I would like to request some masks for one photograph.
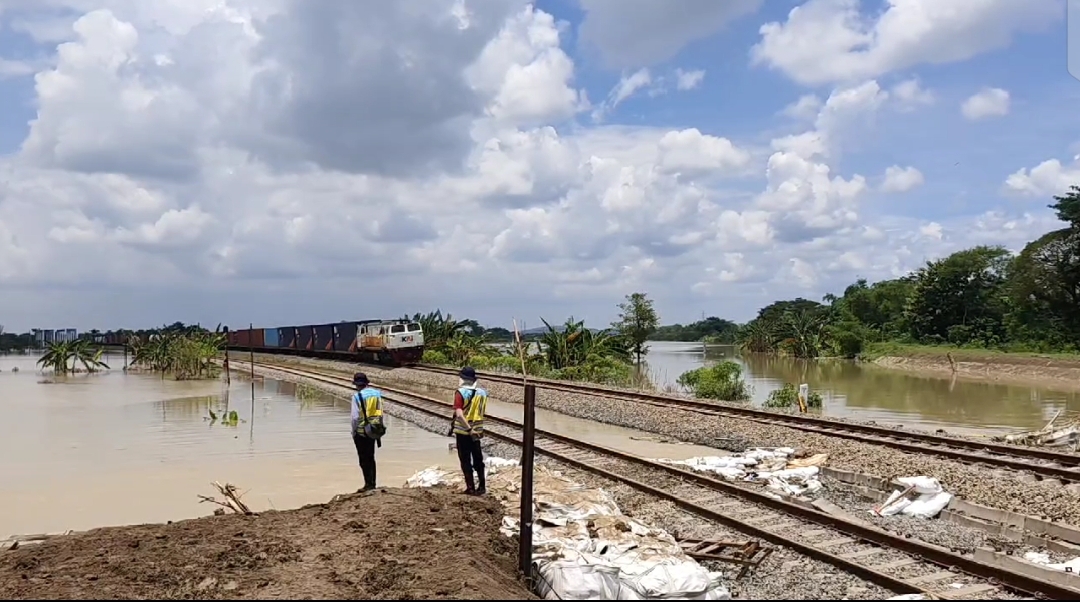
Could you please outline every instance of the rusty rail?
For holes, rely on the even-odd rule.
[[[674,406],[684,410],[714,416],[736,417],[824,435],[891,447],[915,453],[934,455],[969,463],[979,463],[1016,470],[1029,471],[1043,478],[1052,478],[1070,482],[1080,482],[1080,455],[917,432],[906,431],[875,425],[839,421],[821,417],[780,413],[762,409],[639,392],[622,391],[599,386],[531,378],[530,383],[542,388],[595,396],[601,396],[619,400],[668,407]],[[522,384],[520,377],[485,372],[477,374],[484,380],[516,385]],[[415,369],[443,373],[454,373],[440,366],[418,365]],[[1039,464],[1034,461],[1052,462],[1058,465]]]
[[[768,494],[722,481],[700,473],[693,472],[552,432],[536,429],[536,436],[569,448],[575,448],[655,470],[699,486],[847,534],[857,541],[903,552],[919,560],[986,580],[989,584],[967,589],[1002,587],[1041,598],[1068,600],[1080,599],[1080,589],[1042,581],[1030,576],[989,565],[932,544],[890,533],[868,524],[855,522],[773,497]],[[755,525],[681,497],[671,492],[604,468],[594,459],[579,457],[538,444],[536,452],[604,478],[622,483],[652,496],[669,501],[685,511],[731,527],[743,533],[792,549],[898,593],[919,593],[947,599],[952,596],[927,590],[919,584],[893,576],[857,562],[852,558],[830,553],[820,548]],[[421,401],[429,407],[396,397],[387,397],[391,401],[427,415],[444,418],[450,405],[446,402],[394,387],[379,385],[382,390]],[[347,379],[311,370],[300,370],[268,364],[268,368],[348,389],[352,388]],[[489,415],[487,421],[519,430],[524,426],[517,421]],[[518,446],[523,445],[520,439],[490,430],[487,436]]]

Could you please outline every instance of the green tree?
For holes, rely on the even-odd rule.
[[[1011,260],[1009,252],[1001,246],[981,246],[955,253],[943,259],[931,262],[916,272],[913,289],[904,313],[915,338],[926,342],[951,342],[957,344],[980,342],[984,344],[995,344],[1004,339],[1004,322],[1007,306],[1004,283]]]
[[[626,341],[626,345],[634,357],[637,363],[641,362],[646,352],[645,344],[648,339],[659,328],[659,317],[651,299],[644,293],[632,293],[626,297],[625,301],[619,304],[620,313],[617,321],[612,324],[612,328]]]
[[[1009,338],[1024,341],[1036,347],[1051,348],[1075,347],[1080,340],[1080,187],[1073,186],[1067,194],[1054,197],[1057,202],[1051,206],[1061,220],[1069,223],[1066,228],[1051,232],[1028,244],[1017,257],[1010,269],[1008,288],[1013,311],[1008,318]]]
[[[1073,228],[1080,228],[1080,186],[1073,185],[1064,195],[1054,197],[1056,202],[1048,207],[1055,210],[1058,218],[1062,221],[1067,223]]]

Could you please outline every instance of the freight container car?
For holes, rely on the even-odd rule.
[[[317,325],[312,327],[314,332],[314,340],[313,349],[319,351],[334,351],[334,328],[332,324],[326,324],[324,325]]]
[[[296,348],[300,350],[310,351],[314,351],[314,327],[310,325],[298,327]]]
[[[397,366],[406,365],[420,361],[424,348],[424,337],[421,324],[405,320],[369,320],[365,321],[252,330],[244,329],[229,332],[228,343],[230,348],[243,351],[252,348],[256,351],[365,362],[373,362]]]
[[[291,326],[289,327],[285,327],[279,328],[279,347],[283,348],[296,349],[296,337],[297,331],[296,327]]]
[[[355,322],[343,322],[338,324],[334,325],[334,350],[341,353],[355,353],[357,350],[357,340],[358,324]]]
[[[277,328],[268,328],[264,330],[264,343],[266,347],[279,347],[279,333]]]

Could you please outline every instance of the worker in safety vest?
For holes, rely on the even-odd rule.
[[[475,369],[467,366],[462,369],[459,375],[459,387],[454,396],[454,418],[452,431],[455,436],[457,450],[466,485],[466,495],[484,495],[486,491],[486,476],[481,441],[483,435],[485,411],[488,397],[486,390],[478,386]],[[474,470],[477,478],[474,482]]]
[[[370,491],[376,489],[376,465],[375,454],[376,446],[381,447],[381,439],[386,431],[383,421],[382,398],[381,391],[371,386],[367,376],[362,373],[356,373],[353,378],[353,383],[356,390],[351,400],[351,428],[353,441],[356,448],[365,485],[358,492]]]

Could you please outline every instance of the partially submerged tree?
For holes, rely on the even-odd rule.
[[[620,312],[617,321],[612,324],[612,329],[620,335],[625,341],[626,346],[633,356],[636,362],[640,363],[646,352],[645,344],[648,339],[659,328],[659,317],[652,300],[644,293],[632,293],[626,297],[625,301],[619,305]]]

